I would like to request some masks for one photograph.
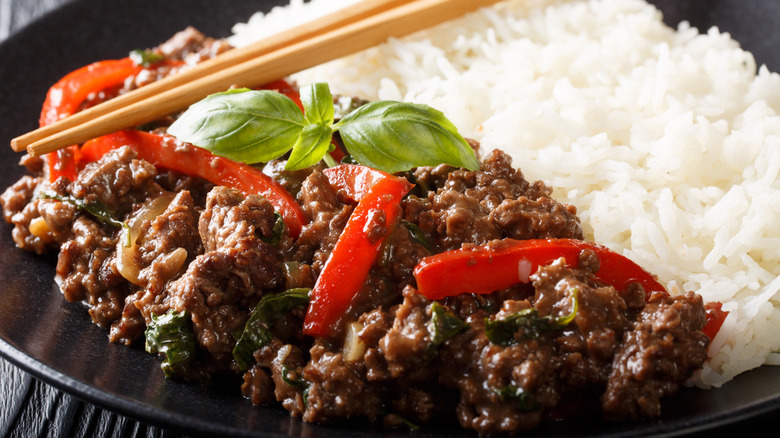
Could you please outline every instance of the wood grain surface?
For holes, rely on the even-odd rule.
[[[184,437],[180,433],[140,422],[114,413],[78,399],[37,380],[0,357],[0,437],[164,437]],[[50,10],[72,0],[0,0],[0,42],[28,23]],[[762,415],[724,426],[714,431],[703,431],[691,436],[707,437],[757,433],[772,430],[780,411],[773,411]]]

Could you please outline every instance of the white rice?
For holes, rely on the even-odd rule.
[[[655,273],[672,291],[695,290],[707,301],[721,301],[730,314],[710,348],[711,358],[694,382],[701,387],[720,386],[740,373],[759,366],[780,363],[780,223],[780,76],[762,67],[728,35],[713,28],[702,34],[684,22],[675,30],[663,25],[660,12],[642,0],[600,0],[562,1],[507,1],[407,38],[391,40],[381,46],[295,75],[300,84],[327,80],[335,93],[425,103],[441,110],[458,126],[463,135],[480,140],[485,149],[500,148],[508,152],[529,179],[542,179],[552,186],[558,199],[577,206],[588,238],[609,246]],[[289,6],[254,16],[247,24],[236,24],[232,41],[237,46],[351,3],[356,0],[293,0]]]

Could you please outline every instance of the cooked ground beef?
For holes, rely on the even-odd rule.
[[[95,323],[109,329],[110,341],[128,344],[143,343],[145,331],[164,315],[186,315],[178,334],[191,334],[195,352],[181,376],[197,379],[213,371],[243,374],[242,393],[255,404],[278,404],[309,422],[326,422],[357,418],[393,426],[442,420],[456,422],[481,434],[513,433],[533,428],[562,402],[596,394],[605,418],[632,419],[659,415],[661,398],[672,394],[706,359],[705,313],[701,298],[694,293],[673,297],[656,292],[647,297],[641,285],[633,284],[620,291],[595,279],[601,263],[593,251],[583,251],[575,268],[561,260],[539,267],[529,282],[483,295],[461,294],[433,302],[419,293],[413,272],[420,260],[433,254],[483,245],[499,248],[508,239],[584,239],[575,208],[555,201],[545,183],[527,181],[505,153],[493,150],[483,157],[480,170],[472,171],[445,166],[418,168],[403,174],[417,186],[401,202],[401,224],[392,227],[381,210],[369,214],[363,232],[382,248],[357,296],[335,325],[330,335],[313,339],[303,335],[304,306],[275,303],[273,318],[251,326],[262,299],[283,296],[282,291],[311,287],[324,268],[356,205],[332,185],[320,166],[293,172],[284,171],[284,161],[270,162],[265,169],[295,196],[308,220],[296,240],[278,228],[280,217],[266,198],[211,184],[198,178],[166,171],[138,158],[132,148],[122,146],[83,168],[74,182],[61,178],[49,184],[41,160],[26,156],[22,162],[31,172],[0,195],[5,220],[14,225],[13,238],[19,247],[32,252],[58,251],[57,280],[66,299],[85,302]],[[198,60],[226,50],[226,45],[189,29],[154,50],[170,59]],[[73,198],[97,206],[127,225],[127,229],[107,223],[78,207]],[[241,364],[235,353],[247,332],[263,340],[251,347],[246,364]],[[504,329],[499,341],[494,328],[518,319],[526,322]],[[126,90],[151,80],[148,74],[126,84]],[[162,120],[154,128],[163,132],[169,120]]]

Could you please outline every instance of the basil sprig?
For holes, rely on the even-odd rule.
[[[377,101],[362,106],[335,122],[333,97],[327,84],[315,83],[301,89],[300,94],[304,112],[288,97],[275,91],[240,89],[214,94],[193,105],[168,129],[168,133],[181,140],[209,150],[214,154],[250,164],[269,161],[290,152],[286,170],[296,170],[311,166],[324,159],[333,166],[328,153],[332,150],[331,137],[337,130],[348,152],[358,163],[391,173],[405,171],[415,167],[445,164],[475,170],[479,169],[479,163],[471,147],[447,118],[440,112],[426,105],[389,101]]]

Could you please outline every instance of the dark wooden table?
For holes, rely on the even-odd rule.
[[[0,358],[0,437],[180,437],[180,433],[140,422],[87,403],[42,382]],[[0,0],[0,42],[11,34],[42,14],[70,0]],[[713,431],[701,432],[694,436],[710,437],[728,434],[764,433],[775,429],[775,420],[780,415],[780,411],[773,411],[765,414],[725,426]]]

